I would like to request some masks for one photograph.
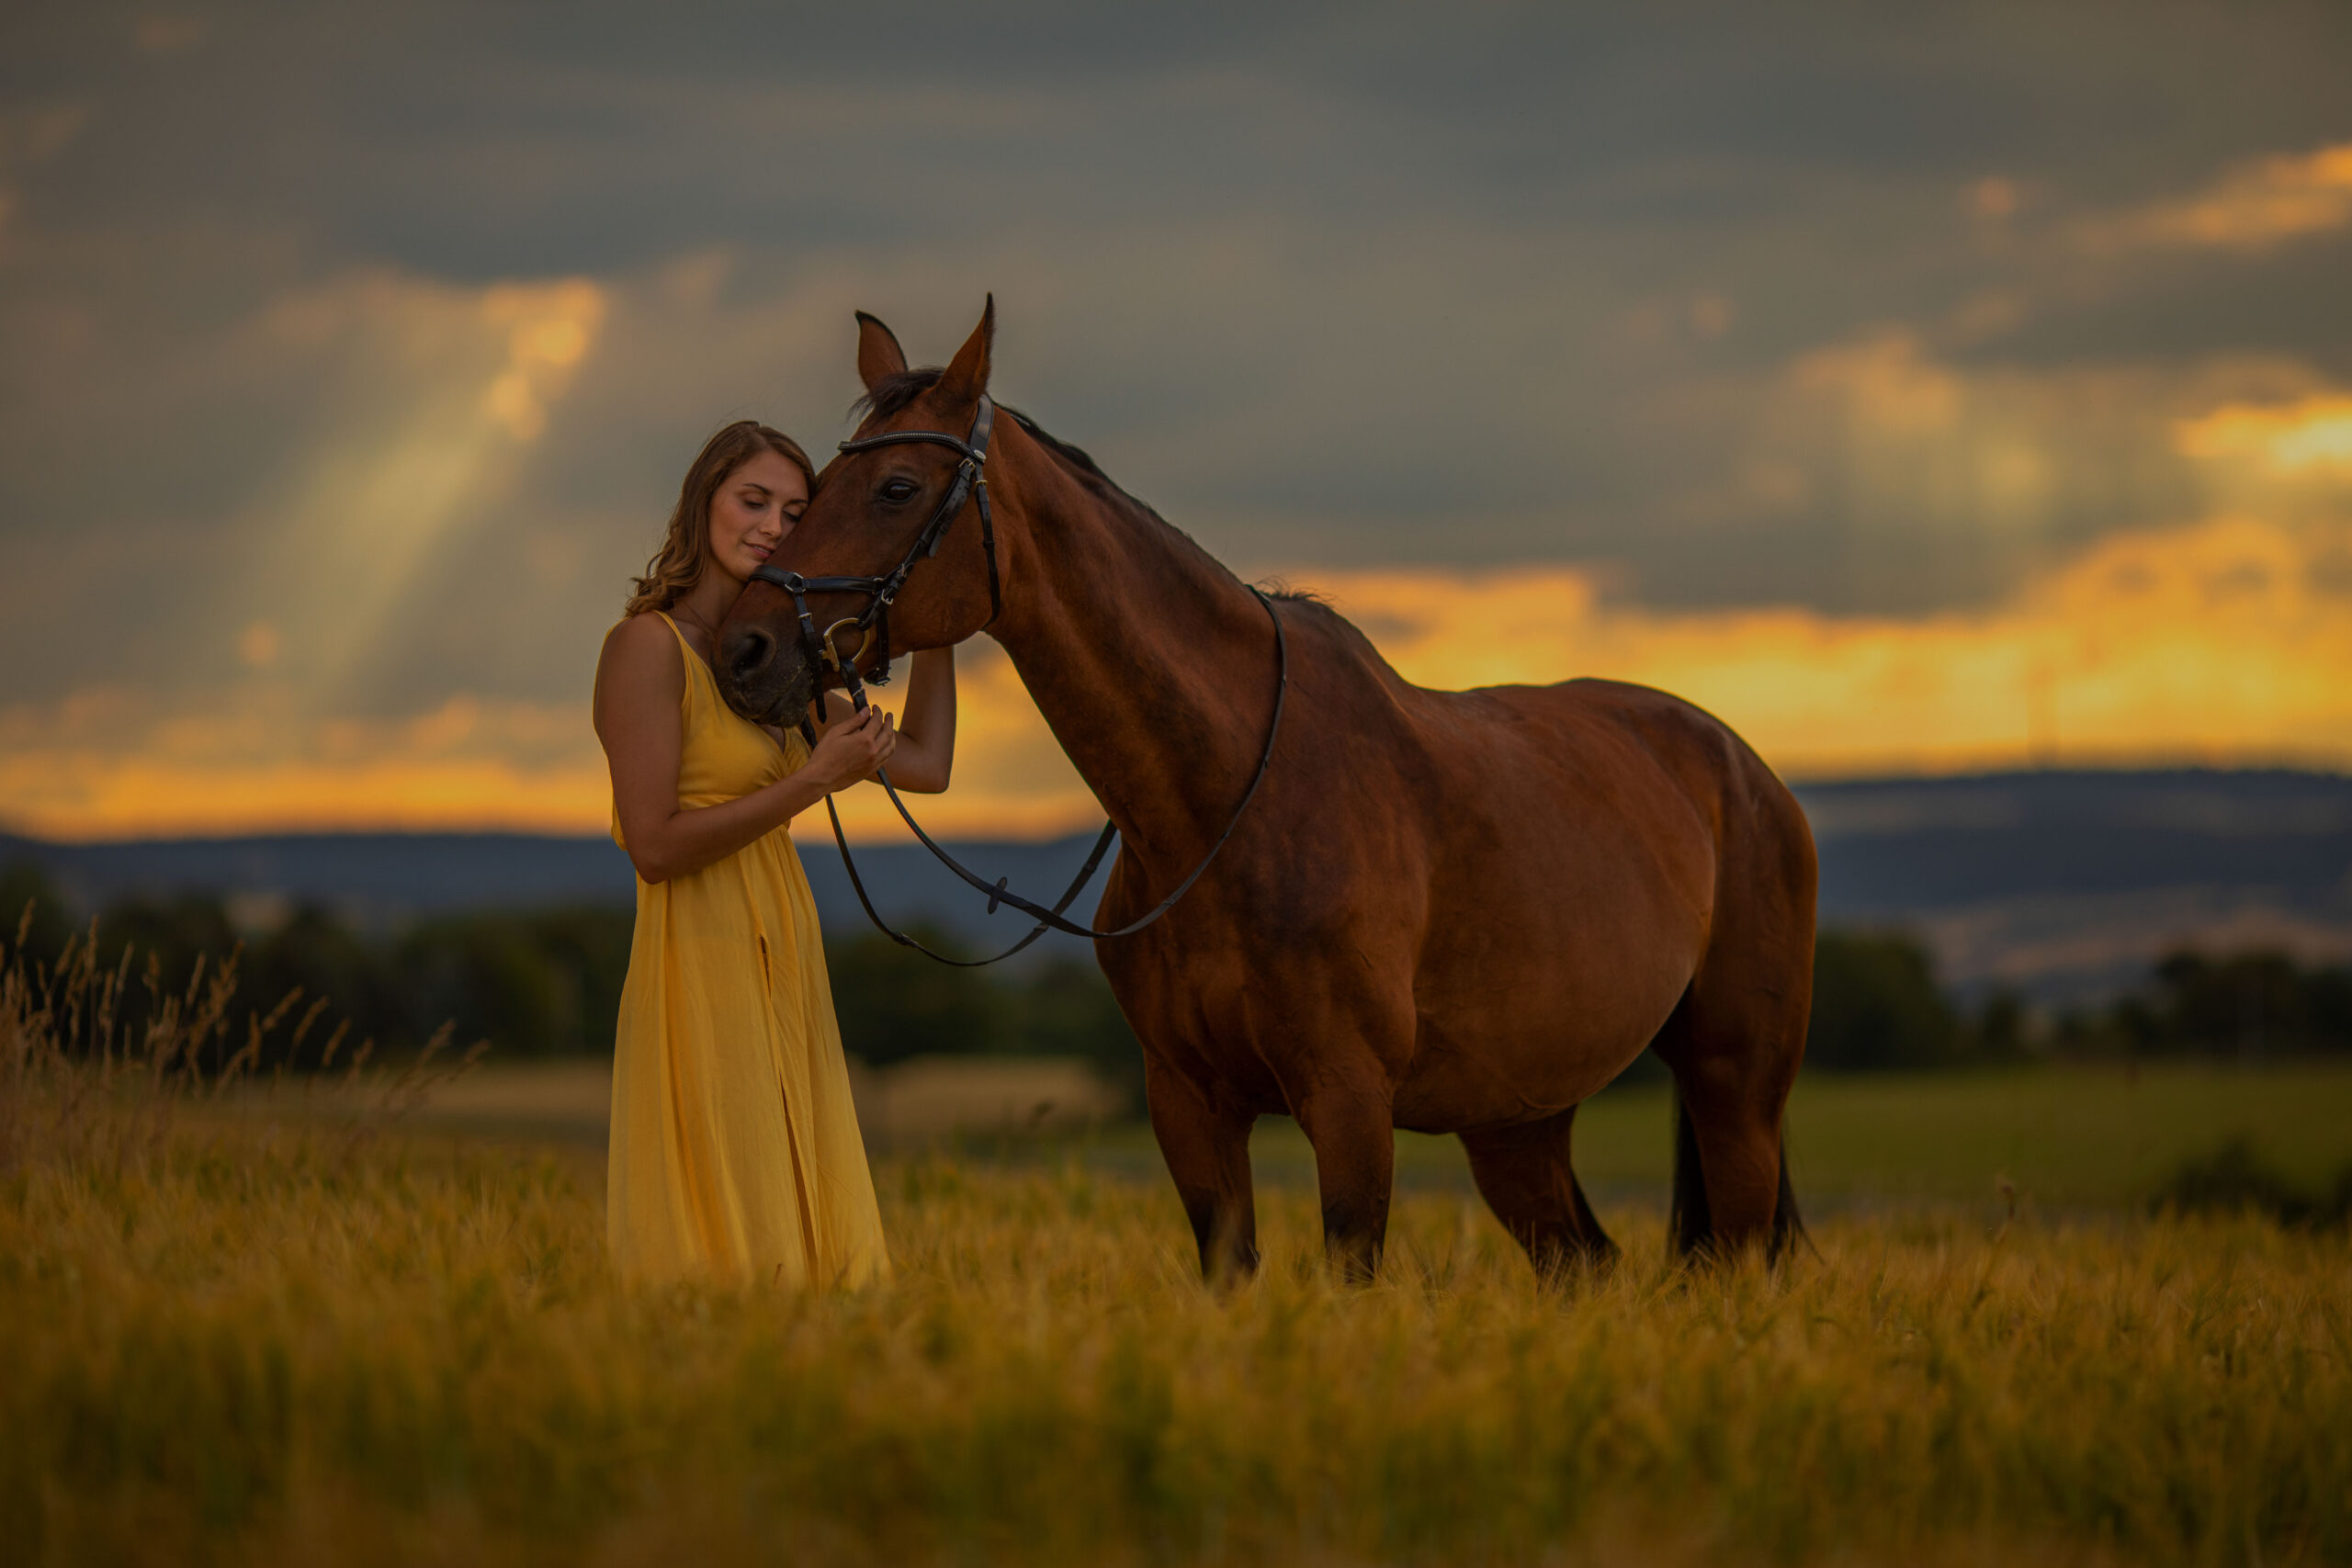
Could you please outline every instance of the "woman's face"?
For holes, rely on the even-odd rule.
[[[734,470],[724,481],[711,502],[708,524],[712,557],[720,568],[739,582],[748,581],[753,570],[767,559],[805,513],[808,500],[808,483],[801,468],[774,450],[764,449]]]

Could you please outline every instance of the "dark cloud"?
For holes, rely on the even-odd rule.
[[[0,547],[53,574],[74,615],[106,605],[132,629],[71,665],[93,680],[155,669],[209,612],[221,660],[259,583],[305,549],[304,508],[333,507],[363,447],[422,429],[497,368],[476,301],[500,284],[592,278],[605,302],[590,355],[548,402],[545,426],[435,515],[349,689],[386,710],[455,687],[566,694],[702,433],[743,412],[830,440],[850,395],[848,310],[881,310],[921,358],[944,357],[993,288],[1003,313],[1001,388],[1238,564],[1609,560],[1627,592],[1657,604],[1770,604],[1908,614],[1996,595],[2071,541],[2195,513],[2206,501],[2165,434],[2222,360],[2262,359],[2352,377],[2352,326],[2339,306],[2352,225],[2251,250],[2089,251],[2086,220],[2196,192],[2248,160],[2352,141],[2337,76],[2352,51],[2352,14],[2336,6],[1651,6],[1599,16],[1539,6],[1170,8],[936,4],[853,7],[360,6],[159,12],[60,7],[0,24]],[[0,701],[52,695],[70,672],[19,645],[56,630],[38,615],[0,631]],[[108,577],[85,562],[95,537],[172,569]],[[1993,175],[2009,182],[1996,212],[1966,193]]]

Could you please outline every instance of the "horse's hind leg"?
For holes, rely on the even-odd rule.
[[[1787,1176],[1781,1121],[1802,1055],[1809,987],[1726,983],[1718,972],[1694,986],[1653,1044],[1674,1074],[1677,1086],[1676,1165],[1670,1230],[1672,1245],[1684,1256],[1727,1254],[1760,1241],[1776,1259],[1804,1233]]]
[[[1204,1277],[1215,1282],[1253,1274],[1260,1261],[1255,1232],[1254,1201],[1248,1142],[1251,1120],[1177,1071],[1163,1066],[1146,1053],[1146,1091],[1150,1122],[1198,1244]]]
[[[1618,1250],[1598,1223],[1570,1166],[1573,1108],[1535,1122],[1461,1134],[1478,1190],[1506,1229],[1526,1252],[1539,1275],[1549,1280],[1578,1267],[1603,1266],[1613,1260]]]
[[[1800,808],[1758,761],[1747,756],[1746,787],[1731,795],[1718,852],[1718,894],[1708,942],[1688,990],[1652,1043],[1672,1072],[1679,1093],[1671,1240],[1683,1256],[1726,1253],[1762,1241],[1776,1258],[1804,1234],[1786,1177],[1782,1115],[1802,1059],[1810,1008],[1817,874],[1813,843]]]

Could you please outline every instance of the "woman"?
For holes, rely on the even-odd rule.
[[[888,1260],[848,1084],[813,903],[786,827],[796,814],[887,764],[898,787],[935,793],[948,784],[956,716],[952,652],[914,655],[902,731],[876,711],[856,714],[838,694],[829,694],[816,744],[744,721],[721,702],[710,667],[718,626],[750,577],[805,512],[815,474],[805,452],[786,434],[745,420],[714,434],[687,473],[663,543],[604,646],[596,681],[594,720],[612,773],[615,832],[639,872],[637,922],[616,1039],[608,1180],[608,1240],[616,1268],[628,1278],[855,1284],[888,1277]]]

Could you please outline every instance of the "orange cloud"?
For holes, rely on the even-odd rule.
[[[481,408],[515,441],[530,443],[546,430],[546,403],[561,390],[586,353],[605,312],[604,291],[583,279],[571,279],[547,286],[505,286],[488,290],[480,308],[487,323],[509,326],[506,364],[484,390]]]
[[[2287,404],[2229,403],[2198,418],[2178,422],[2175,427],[2176,446],[2186,455],[2200,458],[2254,457],[2271,468],[2285,471],[2313,468],[2352,468],[2352,396],[2313,396]]]
[[[113,688],[85,691],[55,705],[0,711],[0,818],[20,830],[74,839],[372,828],[396,829],[495,828],[575,832],[593,826],[609,810],[609,792],[581,709],[487,704],[462,694],[426,714],[399,722],[305,718],[284,687],[238,691],[204,711],[166,712],[152,698]]]
[[[2190,529],[2118,536],[2091,548],[1995,609],[1915,620],[1827,616],[1799,610],[1669,614],[1603,603],[1577,571],[1498,573],[1442,592],[1402,574],[1322,575],[1340,607],[1383,628],[1382,649],[1412,680],[1442,687],[1601,673],[1676,690],[1732,723],[1781,771],[1800,775],[1961,771],[2041,760],[2101,763],[2188,758],[2226,762],[2293,757],[2345,765],[2352,752],[2352,595],[2338,580],[2352,557],[2352,529],[2288,531],[2256,519],[2222,518]]]
[[[2233,171],[2207,191],[2185,199],[2161,203],[2119,218],[2097,220],[2084,231],[2086,239],[2097,248],[2133,245],[2199,246],[2244,250],[2266,249],[2290,240],[2352,224],[2352,143],[2339,143],[2303,154],[2269,157]]]
[[[1294,572],[1363,626],[1408,678],[1442,687],[1600,675],[1656,684],[1688,696],[1736,726],[1774,766],[1792,776],[1960,771],[2044,761],[2095,764],[2190,760],[2222,764],[2289,761],[2352,766],[2352,523],[2289,527],[2250,516],[2225,516],[2184,528],[2114,536],[2057,566],[1996,607],[1917,619],[1827,615],[1799,609],[1668,612],[1608,601],[1595,574],[1564,566],[1453,575],[1372,570]],[[128,693],[92,691],[49,707],[0,713],[0,815],[25,830],[74,839],[335,828],[604,830],[610,799],[584,705],[501,705],[462,696],[408,720],[304,722],[262,693],[207,714],[166,717]],[[916,803],[928,827],[956,836],[1042,837],[1091,826],[1100,814],[1001,654],[984,646],[961,663],[961,752],[952,792]],[[860,788],[842,799],[854,835],[886,840],[904,834],[878,791]],[[805,840],[825,835],[821,813],[796,824]]]

